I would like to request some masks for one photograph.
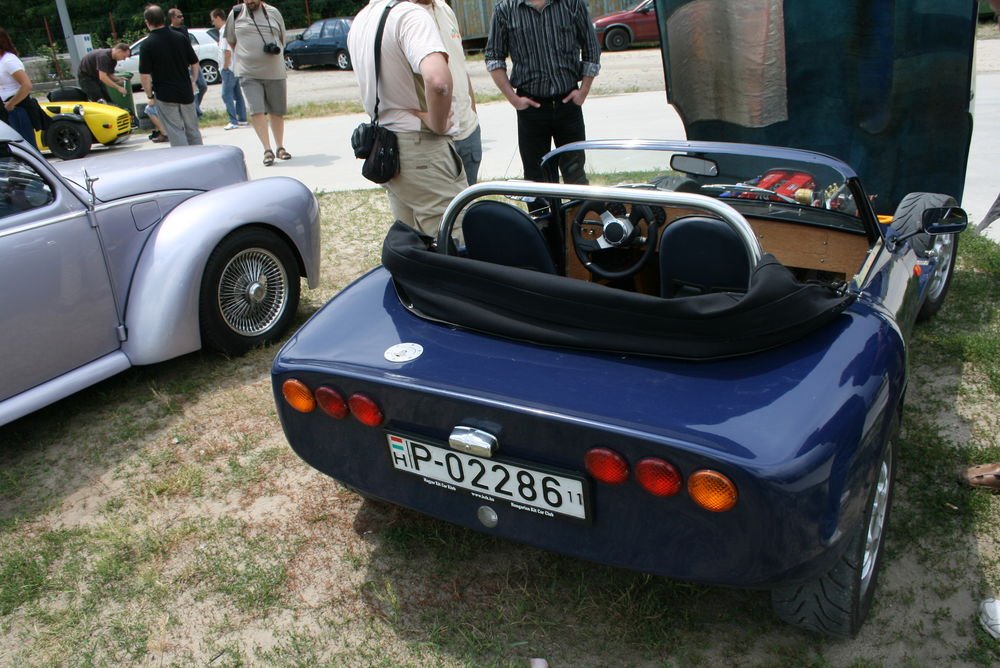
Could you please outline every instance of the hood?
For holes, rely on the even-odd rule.
[[[623,10],[604,15],[597,18],[593,21],[595,28],[599,30],[605,28],[607,25],[621,21],[625,19],[634,13],[634,8],[626,10]]]
[[[87,177],[95,179],[94,188],[97,199],[106,202],[125,197],[166,190],[193,190],[204,191],[248,180],[243,152],[238,147],[214,145],[182,147],[128,152],[121,151],[53,164],[64,177],[84,189]]]
[[[764,144],[808,149],[837,157],[856,169],[878,213],[891,214],[905,194],[918,191],[943,193],[961,199],[972,130],[971,98],[976,17],[976,3],[951,0],[839,0],[831,3],[814,0],[742,0],[738,2],[704,2],[700,0],[656,0],[668,97],[684,123],[688,139]]]

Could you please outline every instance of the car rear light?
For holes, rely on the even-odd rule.
[[[358,421],[367,426],[374,427],[381,425],[384,420],[384,415],[379,407],[374,400],[364,394],[356,393],[349,398],[348,403],[351,412]]]
[[[342,419],[346,417],[349,411],[347,403],[341,394],[330,387],[322,386],[315,391],[315,398],[321,410],[329,416],[336,419]]]
[[[288,379],[282,385],[282,393],[289,406],[302,413],[310,413],[316,408],[316,402],[312,393],[304,383],[296,379]]]
[[[681,476],[675,467],[667,461],[656,458],[645,458],[638,462],[635,469],[635,476],[641,487],[654,496],[665,497],[675,495],[681,490],[682,484]]]
[[[688,480],[688,493],[695,502],[704,509],[714,512],[724,512],[732,509],[736,504],[738,496],[735,484],[721,473],[711,470],[699,470],[691,475]]]
[[[627,461],[620,455],[612,450],[605,448],[593,448],[585,454],[585,468],[596,480],[609,484],[620,484],[626,481],[629,475],[629,467]]]

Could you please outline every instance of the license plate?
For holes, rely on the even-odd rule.
[[[549,517],[562,516],[585,520],[587,516],[585,485],[583,480],[534,466],[526,466],[506,461],[478,457],[417,441],[399,435],[387,434],[392,464],[398,470],[420,476],[429,484],[454,491],[462,490],[477,498],[492,502],[504,501],[513,508]]]

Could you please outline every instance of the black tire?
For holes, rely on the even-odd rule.
[[[631,43],[631,37],[627,30],[623,28],[613,28],[606,33],[604,41],[606,49],[610,51],[619,51],[627,49]]]
[[[298,70],[299,66],[296,60],[289,55],[285,54],[284,59],[286,69],[294,70]]]
[[[240,355],[255,347],[271,343],[279,339],[291,324],[298,306],[300,294],[300,280],[296,258],[288,244],[272,232],[259,228],[244,228],[234,232],[220,242],[207,261],[201,284],[199,303],[199,316],[203,346],[231,355]]]
[[[777,616],[787,623],[803,629],[830,636],[848,638],[856,635],[867,617],[876,588],[884,550],[885,533],[892,501],[896,466],[895,434],[898,416],[892,428],[892,436],[883,452],[865,513],[855,529],[849,547],[830,571],[818,579],[799,585],[772,589],[772,606]],[[877,529],[874,540],[868,537]]]
[[[92,135],[84,122],[67,119],[55,119],[50,124],[45,136],[45,142],[52,154],[58,158],[65,160],[71,160],[81,158],[87,155],[90,151],[92,140]]]
[[[892,226],[899,234],[908,235],[919,232],[909,240],[911,245],[918,256],[925,258],[933,256],[937,258],[934,275],[928,288],[926,297],[917,316],[917,321],[925,321],[934,316],[944,304],[954,272],[957,255],[959,238],[957,234],[931,236],[921,232],[923,212],[930,208],[957,206],[955,199],[950,196],[942,194],[917,192],[906,195],[901,201],[894,214]]]
[[[352,65],[349,53],[345,50],[340,50],[335,57],[335,64],[338,69],[343,70],[352,70]]]
[[[218,65],[215,61],[209,60],[200,61],[200,66],[202,75],[206,84],[212,85],[221,83],[221,76]]]

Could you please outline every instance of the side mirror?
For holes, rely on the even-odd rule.
[[[295,39],[298,40],[304,40],[303,34],[301,33],[300,33],[296,35]]]
[[[959,233],[965,230],[968,224],[968,217],[966,212],[958,207],[940,207],[926,209],[922,215],[922,228],[924,232],[934,235]]]

